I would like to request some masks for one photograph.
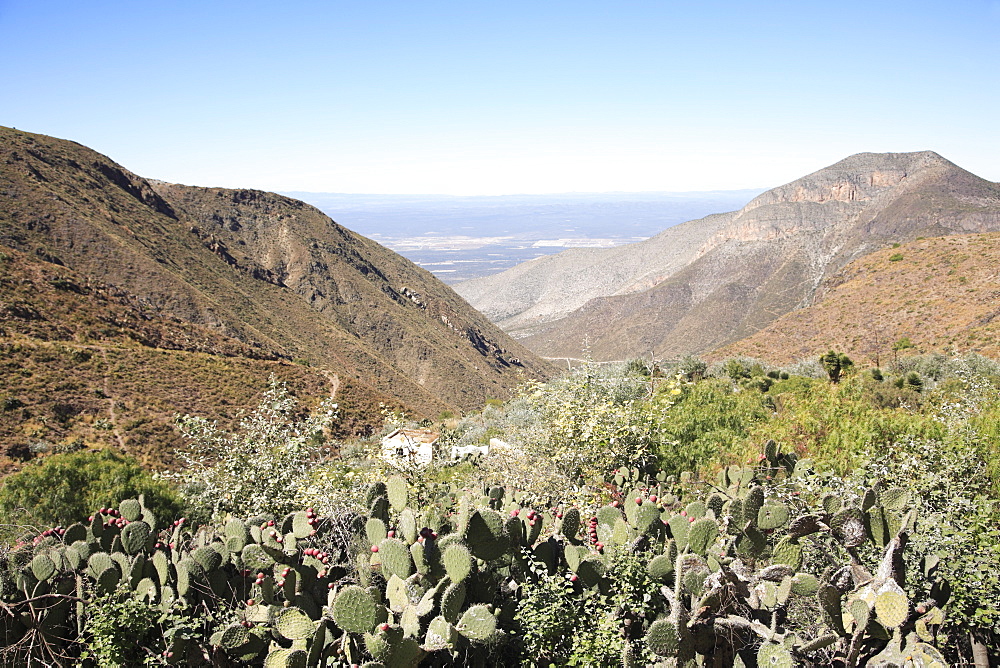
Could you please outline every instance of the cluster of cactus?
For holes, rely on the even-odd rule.
[[[651,561],[650,570],[670,581],[661,589],[669,604],[669,613],[649,626],[646,644],[669,665],[683,665],[700,655],[705,663],[781,666],[807,665],[942,666],[947,664],[932,643],[944,619],[941,607],[946,599],[940,588],[933,589],[931,598],[913,607],[903,588],[902,553],[916,520],[905,491],[882,483],[866,491],[859,505],[844,505],[839,495],[824,493],[813,508],[803,499],[795,482],[809,474],[809,463],[779,452],[775,443],[769,440],[756,467],[730,467],[720,472],[717,488],[702,501],[693,502],[667,519],[671,535],[663,554]],[[834,542],[847,562],[818,574],[804,571],[804,548],[811,538],[827,552]],[[824,624],[820,632],[789,628],[788,610],[796,598],[810,601],[823,612]],[[858,551],[865,543],[884,553],[874,576],[863,565]],[[789,500],[768,496],[780,486]],[[931,578],[935,564],[928,562],[924,575]]]
[[[943,595],[913,605],[903,589],[900,556],[915,522],[904,491],[882,483],[867,491],[858,505],[845,505],[835,494],[817,495],[797,483],[811,475],[808,463],[782,453],[769,441],[756,465],[725,468],[706,494],[688,475],[677,479],[654,470],[619,469],[599,483],[609,503],[586,511],[551,499],[539,500],[501,487],[467,490],[444,484],[412,487],[400,476],[369,486],[366,514],[346,523],[348,536],[330,530],[346,524],[304,510],[282,518],[256,517],[192,531],[182,519],[157,532],[157,521],[140,501],[127,500],[116,510],[104,508],[87,522],[51,532],[7,555],[0,567],[2,645],[14,645],[33,631],[68,647],[81,639],[94,595],[125,592],[167,612],[212,613],[220,620],[203,639],[166,628],[156,652],[163,664],[192,665],[212,662],[272,666],[343,666],[488,665],[518,660],[517,608],[523,584],[542,573],[565,578],[581,597],[613,588],[615,556],[627,551],[645,560],[648,579],[658,584],[662,597],[651,605],[652,614],[621,618],[625,665],[655,655],[662,665],[849,665],[945,665],[933,643],[943,619]],[[846,561],[809,573],[806,545],[834,548]],[[795,625],[788,611],[795,605],[811,607],[824,621],[807,629]],[[863,566],[860,548],[883,554],[874,576]],[[936,564],[926,563],[929,578]]]
[[[273,518],[231,519],[215,530],[206,527],[192,532],[183,518],[158,531],[157,520],[141,500],[127,499],[116,509],[102,508],[86,521],[57,532],[43,532],[42,537],[7,553],[0,565],[0,625],[5,665],[30,665],[34,657],[17,655],[18,646],[28,646],[35,633],[44,635],[44,645],[53,656],[77,657],[89,614],[98,597],[111,594],[128,595],[168,613],[199,615],[209,611],[219,618],[240,618],[205,639],[192,638],[184,627],[164,628],[156,653],[163,664],[199,665],[223,653],[243,662],[266,661],[268,665],[298,665],[298,649],[307,649],[318,656],[326,646],[315,622],[331,602],[329,591],[346,572],[346,549],[334,556],[311,546],[322,539],[323,522],[310,511],[293,513],[277,521]],[[303,636],[304,619],[311,630]],[[284,664],[280,656],[293,657]]]

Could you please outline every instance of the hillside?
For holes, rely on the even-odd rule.
[[[580,357],[585,349],[596,359],[619,359],[652,353],[659,357],[709,351],[748,336],[790,311],[811,304],[819,285],[849,262],[888,245],[927,236],[1000,230],[1000,185],[982,179],[958,167],[931,151],[893,154],[859,154],[755,198],[741,210],[686,223],[641,244],[592,253],[581,261],[565,254],[539,266],[537,275],[526,265],[457,289],[540,355]],[[546,285],[539,294],[523,295],[508,286],[517,271],[519,281]],[[554,305],[560,301],[550,296],[573,293],[572,312]],[[555,267],[563,263],[561,270],[545,273],[541,268]]]
[[[333,390],[331,379],[320,370],[278,359],[273,353],[253,349],[212,329],[153,314],[131,295],[89,279],[67,268],[40,260],[16,250],[0,246],[0,340],[3,386],[0,390],[0,472],[8,471],[37,454],[89,447],[113,446],[152,466],[173,465],[173,450],[182,443],[172,424],[174,414],[194,413],[229,424],[243,408],[252,406],[273,375],[308,404]],[[378,423],[349,402],[337,427],[346,433]],[[388,395],[371,395],[368,400],[394,402]],[[345,394],[361,398],[359,387]]]
[[[191,364],[195,353],[249,369],[295,360],[315,368],[306,374],[337,390],[340,402],[368,410],[377,421],[379,401],[400,405],[413,414],[435,416],[443,410],[463,411],[479,407],[487,398],[502,397],[527,378],[547,376],[547,365],[516,343],[427,272],[381,246],[342,227],[303,202],[265,192],[182,186],[143,179],[98,153],[72,142],[0,127],[0,244],[22,252],[17,270],[42,275],[56,267],[66,270],[75,286],[97,286],[129,312],[136,325],[125,337],[133,349],[173,348]],[[63,313],[6,331],[2,341],[48,342],[67,339],[60,330]],[[18,313],[44,312],[48,306],[38,290],[18,295]],[[138,326],[149,321],[157,323],[147,338]],[[104,303],[83,319],[101,320]],[[77,344],[89,339],[78,331],[70,336]],[[169,382],[150,371],[148,383]],[[6,286],[2,298],[6,305],[13,295]],[[185,336],[209,345],[184,344]],[[31,262],[47,263],[44,271]]]
[[[893,249],[882,250],[851,263],[822,285],[815,305],[789,313],[753,335],[714,352],[711,357],[750,356],[781,364],[819,355],[833,347],[866,364],[883,365],[894,358],[893,346],[907,338],[912,346],[901,349],[903,353],[922,352],[956,354],[971,351],[995,358],[1000,356],[1000,329],[998,299],[1000,295],[1000,234],[992,233],[977,235],[957,235],[917,240]]]

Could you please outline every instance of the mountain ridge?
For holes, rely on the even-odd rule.
[[[196,187],[146,180],[100,154],[77,143],[0,127],[0,243],[132,297],[153,318],[175,318],[239,342],[263,359],[301,360],[338,377],[340,388],[364,388],[357,397],[388,396],[417,416],[475,409],[489,398],[502,398],[526,379],[547,377],[549,366],[511,339],[430,274],[374,242],[345,229],[306,203],[263,191]],[[378,401],[369,408],[378,416]]]
[[[680,253],[651,239],[642,252],[659,256],[651,272],[650,266],[627,267],[634,282],[644,271],[654,285],[625,281],[602,294],[593,294],[568,314],[541,300],[528,304],[513,298],[499,323],[533,350],[547,357],[580,357],[585,352],[596,359],[620,359],[640,355],[672,356],[706,352],[749,335],[785,313],[810,304],[824,279],[851,261],[891,243],[944,234],[1000,230],[1000,186],[969,173],[931,151],[911,153],[858,154],[762,194],[740,210],[675,226],[686,245]],[[491,315],[503,312],[507,277],[503,276],[455,286],[471,303]],[[639,245],[612,248],[616,255],[597,255],[589,264],[568,267],[556,279],[585,275],[602,261],[629,258]],[[517,320],[525,312],[534,317],[528,328]],[[551,294],[559,293],[559,280],[547,287]],[[493,304],[478,297],[490,293]]]

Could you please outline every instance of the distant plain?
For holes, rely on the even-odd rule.
[[[584,193],[490,196],[377,195],[299,192],[282,193],[314,205],[343,226],[374,240],[421,266],[448,284],[497,273],[534,258],[575,247],[605,248],[639,241],[682,222],[741,208],[764,189],[748,189],[731,191]]]

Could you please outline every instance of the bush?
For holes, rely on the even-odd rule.
[[[144,495],[147,506],[161,517],[177,516],[182,510],[182,500],[173,487],[144,470],[135,459],[105,449],[94,451],[81,451],[52,455],[28,464],[21,471],[6,478],[0,492],[0,514],[12,521],[24,525],[67,525],[81,520],[96,508],[107,506],[116,507],[121,500]]]
[[[897,442],[888,453],[869,464],[864,471],[868,476],[886,478],[910,490],[918,514],[919,530],[913,536],[908,569],[910,590],[917,601],[930,595],[930,582],[924,578],[920,559],[929,555],[941,556],[938,574],[950,584],[951,594],[947,608],[946,629],[959,638],[966,638],[970,632],[1000,637],[1000,610],[994,605],[983,604],[988,601],[1000,601],[1000,574],[995,570],[1000,561],[1000,510],[996,501],[989,498],[991,485],[986,467],[976,453],[982,447],[969,440],[970,431],[955,428],[947,441],[908,438]]]
[[[215,423],[200,417],[185,416],[178,419],[178,427],[191,444],[190,451],[180,454],[186,462],[185,468],[171,476],[179,481],[183,496],[205,516],[198,519],[217,518],[230,514],[245,517],[263,514],[282,515],[309,503],[309,489],[314,486],[310,471],[326,439],[325,432],[337,416],[337,405],[330,399],[325,400],[305,418],[297,418],[298,400],[289,394],[286,386],[272,379],[270,388],[266,391],[258,407],[240,422],[238,431],[230,433],[222,430]]]
[[[678,400],[663,417],[658,450],[661,466],[670,474],[710,466],[748,438],[755,424],[768,422],[773,412],[773,406],[768,398],[759,392],[734,392],[731,381],[711,378],[685,387]]]

